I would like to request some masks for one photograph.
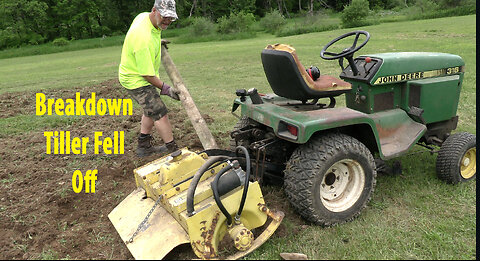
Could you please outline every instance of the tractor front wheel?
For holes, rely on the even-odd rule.
[[[376,179],[375,163],[372,155],[365,145],[353,137],[337,133],[332,133],[313,138],[307,143],[298,147],[292,155],[286,166],[285,175],[285,192],[292,205],[305,219],[318,225],[329,226],[349,221],[359,215],[369,201],[374,190]]]
[[[456,133],[448,137],[442,145],[438,153],[436,164],[437,174],[438,178],[448,183],[455,184],[473,179],[476,177],[476,136],[472,134],[464,132]]]

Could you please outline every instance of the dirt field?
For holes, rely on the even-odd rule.
[[[133,116],[85,116],[69,125],[42,129],[27,133],[19,133],[1,138],[0,159],[2,165],[0,175],[0,259],[134,259],[107,218],[108,213],[134,189],[133,169],[157,158],[155,157],[139,158],[135,156],[136,137],[139,133],[141,110],[136,109]],[[113,136],[113,131],[125,131],[125,153],[121,155],[95,155],[91,150],[85,155],[46,155],[44,131],[55,130],[71,131],[72,137],[89,137],[92,141],[94,131],[103,131],[104,135]],[[26,92],[0,95],[0,117],[5,118],[24,114],[31,115],[35,114],[35,92]],[[129,98],[115,79],[92,87],[78,88],[70,90],[53,90],[43,91],[46,96],[65,99],[74,97],[76,92],[80,92],[83,97],[95,91],[98,98]],[[185,112],[171,111],[170,117],[174,130],[175,139],[180,147],[186,146],[194,150],[201,150],[202,146]],[[96,194],[74,193],[72,189],[72,173],[78,169],[83,173],[89,169],[98,169],[98,179],[96,183]],[[170,254],[168,258],[192,258],[193,256],[183,253],[190,248],[184,246]],[[269,193],[268,197],[277,202],[280,208],[289,211],[288,206],[278,193]],[[226,139],[229,133],[224,133],[215,140]],[[203,115],[208,124],[213,120],[207,115]],[[162,144],[162,140],[154,135],[157,144]],[[281,227],[276,235],[281,237]]]

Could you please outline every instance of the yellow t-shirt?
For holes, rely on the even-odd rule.
[[[133,21],[126,35],[122,50],[121,61],[119,67],[119,80],[122,86],[128,89],[134,89],[149,85],[151,84],[141,76],[159,76],[158,72],[161,64],[161,30],[154,27],[149,18],[149,13],[145,12],[138,15]]]

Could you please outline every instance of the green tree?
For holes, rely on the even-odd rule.
[[[342,11],[346,5],[350,4],[350,0],[341,0],[335,1],[337,0],[330,0],[326,1],[328,5],[332,7],[335,11]]]
[[[287,22],[282,14],[277,10],[273,10],[265,15],[260,21],[260,26],[267,32],[271,33],[275,33],[283,27]]]
[[[346,6],[345,7],[343,12],[342,13],[341,17],[342,25],[347,28],[349,27],[353,27],[360,26],[367,24],[365,20],[368,17],[369,13],[369,4],[368,0],[352,0],[351,4]]]
[[[241,11],[248,13],[254,13],[255,9],[256,0],[194,0],[190,3],[185,1],[183,4],[189,4],[191,7],[191,14],[193,15],[207,17],[216,20],[221,17],[227,16],[231,13],[238,13]],[[181,9],[184,10],[185,8],[181,6],[179,2],[177,2],[177,9]]]
[[[416,0],[415,6],[417,6],[423,14],[424,13],[428,11],[436,10],[438,8],[438,4],[434,1],[430,0]]]
[[[219,18],[217,22],[218,25],[217,30],[219,33],[226,34],[242,32],[248,31],[249,27],[256,21],[252,13],[248,13],[243,11],[241,11],[237,13],[230,13],[227,17],[226,15]]]
[[[43,43],[46,38],[44,34],[44,31],[46,27],[47,16],[46,11],[48,7],[44,2],[34,0],[30,1],[24,0],[3,0],[0,4],[0,48],[19,46],[26,43],[33,44]]]

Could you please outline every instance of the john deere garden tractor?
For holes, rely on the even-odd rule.
[[[286,195],[296,211],[308,221],[325,226],[346,222],[358,216],[371,197],[376,183],[376,173],[384,161],[406,154],[417,144],[427,147],[433,152],[439,147],[436,165],[438,178],[449,183],[456,183],[474,179],[476,175],[476,136],[465,132],[450,134],[457,126],[458,118],[456,114],[464,75],[464,61],[457,55],[441,53],[415,52],[383,53],[364,55],[354,58],[354,53],[366,45],[371,35],[365,31],[354,31],[340,36],[329,42],[320,52],[320,57],[326,60],[338,60],[342,71],[339,78],[320,74],[318,69],[313,68],[305,69],[292,46],[281,44],[268,45],[261,54],[264,71],[274,94],[259,94],[256,89],[237,90],[232,112],[241,107],[241,117],[231,134],[232,146],[239,145],[247,147],[254,161],[254,176],[260,181],[276,173],[282,178]],[[335,107],[335,97],[345,94],[346,107]],[[333,46],[346,41],[349,47],[339,52],[329,51]],[[344,59],[349,64],[344,67]]]
[[[476,137],[468,133],[451,133],[457,126],[458,118],[456,114],[464,72],[464,61],[459,56],[440,53],[385,53],[360,56],[354,59],[353,55],[369,41],[370,35],[365,31],[355,31],[341,36],[328,43],[319,54],[325,60],[339,59],[342,72],[339,78],[320,74],[319,68],[305,69],[292,46],[281,44],[268,45],[261,53],[264,71],[274,94],[259,94],[256,89],[237,90],[232,112],[241,107],[241,118],[231,133],[231,150],[210,150],[194,152],[184,148],[133,170],[137,188],[111,211],[109,218],[135,259],[162,259],[179,244],[189,243],[197,257],[204,259],[224,258],[235,259],[250,253],[266,241],[278,227],[284,216],[283,212],[270,209],[264,199],[259,185],[269,179],[281,178],[288,199],[301,216],[316,224],[327,226],[346,222],[358,216],[369,200],[375,187],[378,163],[406,154],[414,145],[419,144],[432,149],[439,146],[437,161],[438,177],[450,183],[456,183],[474,179],[476,175]],[[353,37],[353,44],[339,53],[327,51],[329,47],[344,39]],[[345,95],[347,107],[336,107],[336,96]],[[358,45],[360,37],[366,39]],[[342,65],[346,58],[348,66]]]

